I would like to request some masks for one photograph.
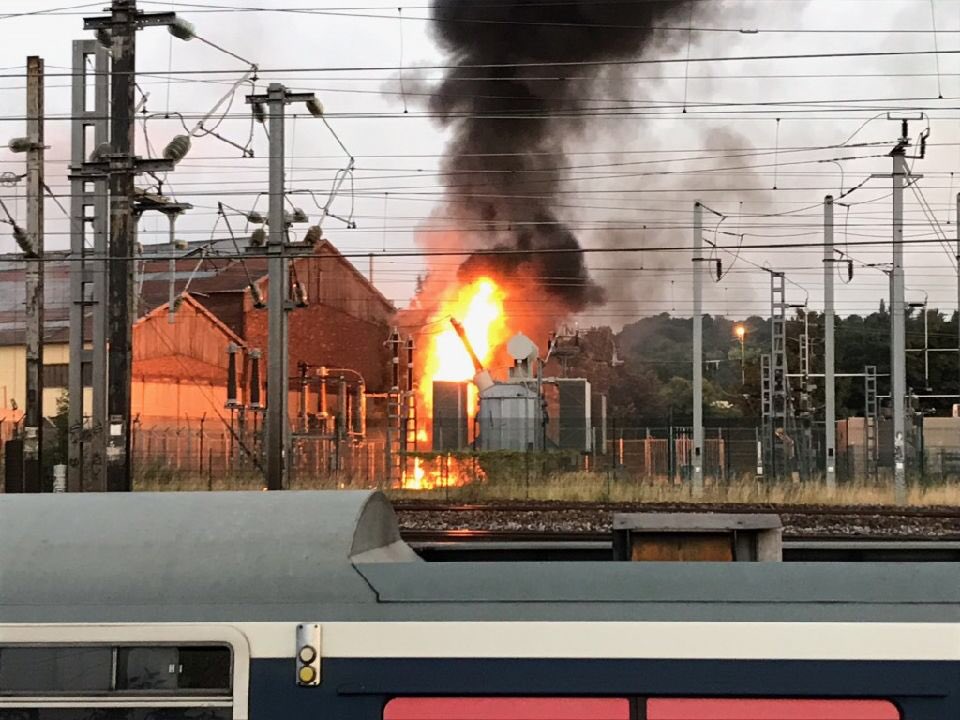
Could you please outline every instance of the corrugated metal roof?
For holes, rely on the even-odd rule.
[[[223,294],[243,294],[252,279],[255,283],[264,280],[268,273],[267,258],[254,254],[241,260],[236,259],[236,249],[231,241],[191,242],[184,258],[177,261],[175,267],[176,289],[180,293],[186,286],[190,293],[199,296]],[[21,255],[0,255],[0,346],[24,344],[25,302],[25,269]],[[51,342],[66,342],[68,337],[70,299],[70,263],[65,252],[52,252],[44,266],[46,341]],[[151,256],[164,255],[170,252],[169,244],[144,245],[143,277],[139,311],[144,314],[165,304],[169,296],[169,260],[151,260]],[[393,304],[326,239],[316,247],[316,254],[334,259],[352,272],[388,310],[393,311]]]

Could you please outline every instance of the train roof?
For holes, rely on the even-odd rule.
[[[941,563],[671,563],[590,562],[552,563],[430,563],[420,560],[400,538],[396,517],[386,497],[377,491],[0,495],[0,623],[47,622],[233,622],[335,620],[751,620],[960,622],[960,565]]]

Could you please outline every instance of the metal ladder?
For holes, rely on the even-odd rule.
[[[878,442],[877,438],[879,409],[877,394],[877,366],[872,365],[864,367],[864,385],[865,407],[864,432],[864,442],[867,477],[876,479],[878,470]]]
[[[771,367],[771,354],[762,354],[761,359],[761,390],[762,418],[761,455],[763,472],[769,472],[772,468],[773,447],[774,435],[774,426],[772,412]]]

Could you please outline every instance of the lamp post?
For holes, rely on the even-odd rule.
[[[741,353],[740,363],[741,367],[741,386],[745,385],[745,341],[746,329],[743,324],[737,324],[735,327],[735,334],[739,340]]]

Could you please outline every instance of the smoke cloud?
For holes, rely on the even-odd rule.
[[[562,218],[561,186],[569,163],[564,154],[567,143],[585,131],[592,112],[612,109],[612,103],[590,99],[626,84],[618,81],[618,68],[590,63],[634,59],[665,37],[655,27],[685,25],[704,3],[693,1],[635,0],[631,1],[581,0],[548,3],[541,0],[432,0],[433,32],[452,64],[432,98],[431,108],[454,133],[445,155],[448,208],[476,247],[516,251],[500,255],[475,254],[461,266],[461,276],[489,271],[536,281],[571,313],[604,303],[604,290],[590,278],[577,234]],[[544,66],[537,63],[582,63],[586,64]]]

